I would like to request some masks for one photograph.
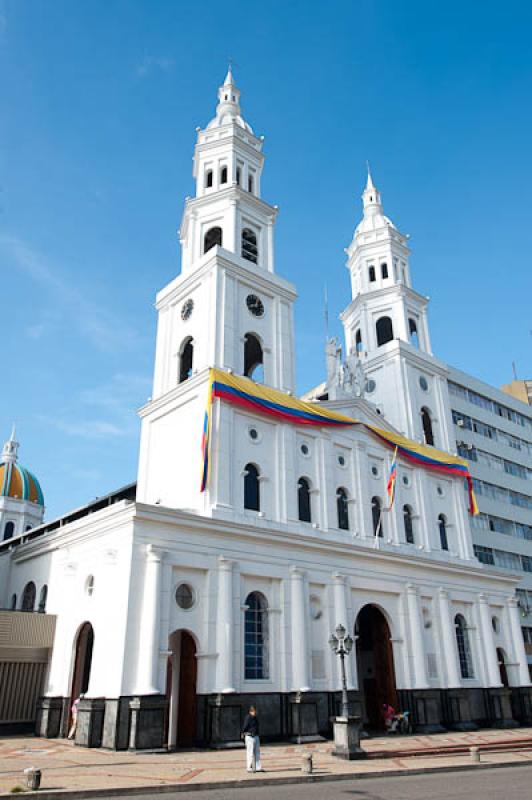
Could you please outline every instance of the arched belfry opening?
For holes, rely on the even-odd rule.
[[[179,352],[179,384],[191,377],[193,366],[193,361],[194,343],[192,337],[187,337],[182,343]]]
[[[388,703],[397,709],[397,696],[392,646],[390,629],[386,618],[381,610],[373,604],[368,604],[360,610],[355,625],[358,684],[364,696],[366,721],[369,728],[375,730],[384,730],[382,710],[383,703]]]
[[[187,630],[176,630],[169,636],[169,649],[171,654],[168,658],[167,669],[166,695],[169,704],[168,719],[168,747],[172,749],[179,747],[192,747],[196,742],[196,721],[197,649],[194,637]]]
[[[264,379],[264,358],[262,345],[258,337],[252,333],[246,333],[244,340],[244,376],[250,378],[258,383],[263,383]]]

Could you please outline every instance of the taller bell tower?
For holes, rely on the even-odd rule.
[[[449,423],[448,395],[446,385],[447,367],[432,355],[427,314],[428,299],[412,287],[409,262],[410,252],[408,235],[402,234],[384,212],[381,195],[368,169],[367,183],[362,195],[363,217],[355,229],[352,241],[346,251],[351,283],[352,301],[341,316],[344,327],[347,352],[358,352],[367,378],[366,389],[367,398],[376,403],[380,412],[405,435],[418,441],[446,450],[453,450],[456,444]]]

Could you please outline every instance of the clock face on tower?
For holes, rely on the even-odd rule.
[[[263,316],[264,312],[264,306],[262,302],[258,296],[254,294],[249,294],[246,299],[246,304],[250,313],[255,316],[259,317]]]
[[[192,299],[187,299],[184,303],[181,310],[181,317],[184,322],[189,319],[191,315],[193,310],[194,304]]]

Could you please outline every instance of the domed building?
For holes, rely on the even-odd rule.
[[[0,462],[0,541],[5,541],[42,523],[44,514],[44,498],[39,481],[29,470],[18,463],[18,450],[19,444],[16,440],[14,425],[11,435],[4,445]]]

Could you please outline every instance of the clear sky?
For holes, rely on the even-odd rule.
[[[520,377],[531,377],[532,149],[532,5],[526,2],[385,0],[242,2],[135,0],[0,0],[0,274],[3,353],[0,438],[7,439],[12,420],[17,421],[21,461],[41,478],[49,518],[135,479],[138,444],[137,409],[150,394],[155,329],[154,294],[179,272],[178,229],[184,197],[193,193],[191,163],[196,129],[213,118],[217,92],[231,56],[246,118],[266,138],[263,198],[280,206],[276,238],[276,270],[298,286],[296,328],[299,390],[303,391],[323,379],[323,286],[327,282],[332,332],[341,333],[336,317],[350,299],[344,252],[360,215],[366,158],[383,196],[385,211],[402,231],[411,233],[413,286],[429,296],[433,351],[442,359],[496,386],[511,379],[514,360]]]

